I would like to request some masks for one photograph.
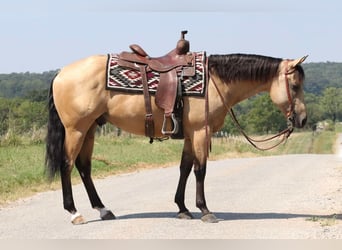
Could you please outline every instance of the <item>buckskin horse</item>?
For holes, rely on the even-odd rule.
[[[211,55],[205,61],[207,69],[204,95],[185,95],[181,97],[182,109],[181,123],[177,124],[172,114],[176,87],[164,85],[159,92],[172,88],[171,101],[165,106],[158,104],[158,92],[150,95],[146,87],[147,79],[152,70],[160,73],[160,85],[166,79],[167,84],[178,84],[174,79],[182,68],[193,65],[189,45],[185,43],[165,56],[158,58],[151,58],[139,45],[131,46],[133,52],[114,56],[114,60],[121,60],[121,64],[135,70],[145,84],[140,92],[128,92],[110,89],[106,85],[108,78],[108,55],[91,56],[62,68],[52,81],[49,93],[49,112],[46,151],[46,169],[51,178],[60,172],[61,178],[64,208],[71,214],[71,223],[80,224],[87,222],[75,207],[72,193],[71,174],[74,164],[78,170],[89,197],[92,207],[99,211],[101,220],[116,219],[111,210],[105,207],[96,191],[91,175],[91,160],[94,144],[94,139],[97,126],[109,122],[130,133],[149,136],[151,139],[169,136],[176,126],[181,127],[184,144],[180,166],[180,176],[174,202],[178,205],[179,211],[177,217],[181,219],[189,219],[194,218],[185,205],[184,200],[185,190],[188,177],[193,167],[196,180],[196,205],[202,212],[202,222],[218,222],[217,218],[207,207],[204,188],[208,151],[211,136],[223,126],[225,117],[231,107],[243,100],[261,92],[269,92],[270,98],[288,120],[291,126],[301,128],[305,125],[307,117],[303,91],[304,71],[300,64],[304,61],[306,57],[292,60],[245,54]],[[166,119],[169,125],[165,126]]]

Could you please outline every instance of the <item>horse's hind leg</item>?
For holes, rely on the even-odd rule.
[[[175,202],[178,206],[179,208],[179,212],[177,216],[178,218],[183,219],[192,219],[193,217],[192,215],[186,207],[184,202],[185,196],[185,190],[188,177],[191,171],[193,165],[194,157],[192,151],[192,147],[191,142],[189,139],[185,139],[184,144],[181,162],[180,167],[180,176],[178,185],[175,197]]]
[[[76,167],[78,170],[85,187],[91,203],[92,207],[100,212],[100,217],[104,220],[115,219],[114,214],[104,206],[98,195],[91,177],[91,158],[93,150],[94,144],[94,139],[95,131],[97,126],[95,122],[87,133],[83,143],[82,147],[78,156],[75,163]]]
[[[75,159],[79,152],[83,142],[84,138],[83,133],[74,129],[65,129],[65,141],[64,146],[66,158],[65,161],[65,166],[61,168],[61,179],[62,185],[63,199],[64,209],[71,213],[71,222],[74,224],[81,224],[85,223],[85,221],[81,214],[78,213],[75,206],[73,198],[71,179],[71,174],[75,160]]]

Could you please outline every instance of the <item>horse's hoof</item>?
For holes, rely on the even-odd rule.
[[[209,213],[207,214],[202,216],[201,219],[203,222],[208,223],[217,223],[219,221],[215,215],[211,213]]]
[[[76,217],[71,220],[73,221],[71,221],[73,225],[79,225],[86,224],[87,222],[82,215],[80,215],[76,216]]]
[[[103,214],[101,215],[101,219],[104,220],[112,220],[116,219],[115,215],[109,210],[108,210]]]
[[[184,212],[180,212],[177,214],[177,218],[182,219],[187,219],[185,220],[193,219],[193,218],[192,214],[188,211]]]

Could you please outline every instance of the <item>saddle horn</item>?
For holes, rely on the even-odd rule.
[[[186,31],[181,31],[181,37],[179,41],[177,43],[176,50],[176,54],[179,55],[183,55],[187,54],[190,50],[190,44],[188,40],[185,40],[185,34],[186,34],[189,32],[185,30]]]

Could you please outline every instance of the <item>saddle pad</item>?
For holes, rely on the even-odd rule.
[[[113,90],[121,92],[125,92],[142,93],[143,89],[140,71],[127,68],[118,65],[118,54],[108,54],[107,70],[107,74],[106,89]],[[206,52],[198,52],[193,54],[195,54],[196,72],[195,76],[191,77],[183,77],[182,85],[182,89],[183,95],[190,96],[204,96],[205,92],[206,82],[206,65],[205,67],[206,59]],[[160,80],[160,76],[158,72],[152,71],[147,73],[149,91],[152,95],[156,93],[157,87]]]

